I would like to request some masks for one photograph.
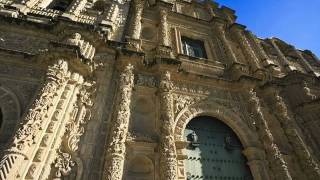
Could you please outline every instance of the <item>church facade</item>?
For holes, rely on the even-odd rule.
[[[73,180],[200,180],[320,180],[320,139],[319,135],[320,121],[320,61],[311,51],[299,49],[277,38],[259,39],[243,25],[236,23],[235,11],[211,1],[173,0],[17,0],[0,0],[0,180],[54,179]]]

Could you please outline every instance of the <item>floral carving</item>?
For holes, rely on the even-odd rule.
[[[75,164],[75,163],[73,160],[72,162],[72,158],[70,154],[59,151],[58,154],[58,156],[54,165],[57,170],[56,175],[55,173],[56,178],[60,178],[59,179],[63,176],[67,176],[71,172],[72,168]]]
[[[174,110],[175,114],[177,114],[183,109],[186,107],[196,103],[200,102],[200,101],[205,99],[205,97],[196,96],[184,95],[178,94],[174,94],[173,97],[175,102],[174,103]]]

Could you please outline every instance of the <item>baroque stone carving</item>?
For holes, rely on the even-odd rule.
[[[273,172],[275,175],[276,179],[284,179],[291,180],[292,178],[289,172],[287,164],[277,145],[274,141],[274,138],[272,134],[267,121],[265,118],[260,100],[257,96],[255,91],[252,88],[249,92],[249,107],[250,111],[254,116],[256,119],[256,124],[258,131],[259,136],[261,137],[266,150],[267,150],[267,154],[270,161],[270,162],[274,162],[271,167]]]
[[[157,86],[157,82],[155,77],[153,76],[146,75],[142,74],[138,74],[137,77],[136,84],[140,86],[155,87]]]
[[[174,122],[173,101],[172,92],[173,88],[173,84],[170,77],[170,73],[167,71],[162,75],[160,83],[160,97],[161,95],[160,104],[160,120],[162,124],[161,130],[160,145],[160,169],[161,173],[160,178],[162,180],[175,180],[177,173],[177,167],[176,150],[174,136]]]
[[[19,151],[23,150],[27,146],[29,146],[35,142],[35,137],[39,129],[41,129],[43,116],[46,116],[48,109],[51,105],[51,101],[57,90],[61,84],[61,83],[65,82],[65,77],[69,76],[67,71],[68,67],[66,61],[59,61],[58,63],[53,65],[48,68],[46,84],[39,93],[40,97],[36,99],[34,104],[30,109],[23,121],[26,122],[18,130],[15,136],[12,147]]]
[[[203,100],[207,97],[195,96],[178,94],[173,94],[174,104],[174,113],[177,114],[183,109],[186,107],[199,102],[202,100]]]
[[[64,176],[66,176],[71,172],[72,168],[75,164],[75,163],[72,159],[71,155],[67,153],[65,153],[59,150],[58,155],[58,156],[54,165],[57,170],[56,174],[55,175],[55,180],[61,179]]]
[[[120,76],[119,89],[119,93],[117,99],[116,114],[113,121],[113,125],[110,131],[110,137],[106,153],[105,162],[104,179],[109,180],[122,180],[124,161],[126,150],[125,144],[127,137],[129,123],[130,113],[130,107],[132,91],[134,85],[134,81],[133,66],[129,63],[124,69]]]
[[[78,148],[78,144],[80,140],[80,138],[84,133],[85,130],[83,126],[85,124],[90,120],[91,116],[90,108],[93,106],[92,99],[95,91],[95,87],[94,83],[90,83],[86,82],[82,86],[79,93],[77,102],[74,106],[73,113],[72,111],[73,117],[71,120],[67,125],[65,138],[65,142],[66,150],[70,153],[76,152]]]

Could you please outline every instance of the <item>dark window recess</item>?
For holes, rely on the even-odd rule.
[[[182,40],[183,50],[183,54],[193,57],[202,58],[207,58],[207,56],[205,50],[203,41],[191,39],[186,37],[182,37],[181,40]]]
[[[71,4],[72,0],[54,0],[50,3],[49,8],[52,9],[62,11],[66,11],[66,10],[69,6]]]

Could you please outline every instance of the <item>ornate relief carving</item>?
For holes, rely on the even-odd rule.
[[[81,56],[82,56],[86,59],[92,60],[95,54],[95,49],[90,43],[85,41],[81,39],[81,35],[78,33],[74,33],[70,39],[69,37],[66,41],[67,43],[71,45],[78,46],[80,49]],[[87,64],[86,62],[85,64]]]
[[[117,99],[116,114],[110,132],[110,137],[107,149],[105,161],[104,179],[109,180],[121,180],[122,178],[125,153],[126,149],[125,144],[127,137],[129,123],[130,113],[130,107],[132,91],[134,85],[134,81],[133,66],[130,64],[125,67],[124,71],[120,74],[119,93]]]
[[[256,124],[260,138],[262,138],[263,144],[265,147],[269,159],[272,164],[272,169],[275,174],[277,180],[278,179],[292,179],[292,178],[289,172],[287,164],[282,155],[277,145],[274,141],[274,138],[269,128],[268,122],[267,121],[263,112],[263,108],[261,104],[260,100],[257,96],[255,91],[252,88],[249,93],[249,108],[256,120]]]
[[[206,99],[206,97],[200,96],[183,95],[181,94],[173,94],[174,104],[174,111],[175,115],[179,113],[180,111],[186,107],[199,102],[205,99]]]
[[[80,140],[80,138],[84,133],[85,130],[83,126],[85,124],[90,120],[91,116],[91,112],[90,110],[92,106],[93,105],[92,100],[95,90],[95,83],[89,83],[87,82],[83,84],[81,88],[78,96],[78,100],[76,104],[74,104],[74,108],[72,114],[70,123],[68,123],[66,127],[65,142],[66,151],[70,153],[75,153],[78,148],[78,144]]]
[[[137,77],[136,84],[139,86],[155,87],[157,86],[157,81],[155,77],[153,76],[146,75],[142,74],[138,74]]]
[[[42,124],[43,116],[46,116],[48,109],[51,105],[51,101],[56,94],[57,90],[62,83],[66,81],[66,77],[69,77],[67,62],[60,60],[58,63],[53,65],[48,68],[47,77],[45,85],[41,90],[38,97],[30,109],[23,121],[25,123],[18,129],[14,138],[12,149],[17,149],[15,150],[21,151],[25,148],[35,143],[35,138],[38,131],[42,128]]]
[[[75,164],[76,163],[72,160],[72,156],[70,154],[62,152],[63,151],[59,150],[57,158],[55,163],[54,165],[56,169],[57,167],[57,171],[55,175],[56,179],[61,179],[63,176],[67,176],[71,172],[72,168]]]
[[[160,102],[161,106],[160,111],[160,120],[162,124],[161,130],[160,145],[160,169],[161,173],[160,174],[161,180],[176,180],[177,169],[176,150],[174,136],[174,122],[173,101],[172,92],[173,88],[173,84],[170,78],[170,73],[167,71],[162,75],[160,83],[160,87],[161,97]]]

